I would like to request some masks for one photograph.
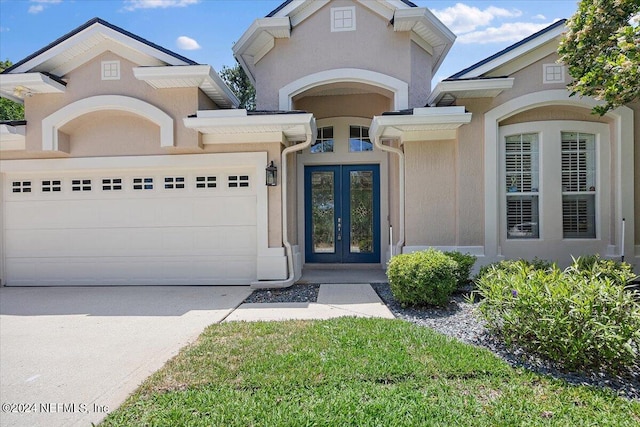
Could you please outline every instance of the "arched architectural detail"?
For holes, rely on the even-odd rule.
[[[291,110],[293,106],[293,97],[315,87],[332,83],[347,82],[362,83],[382,88],[387,90],[393,93],[393,105],[395,110],[400,110],[408,108],[408,83],[390,76],[369,70],[350,68],[342,68],[323,71],[305,76],[288,84],[279,90],[279,110]]]
[[[87,98],[71,103],[42,120],[42,151],[59,151],[59,129],[74,119],[86,114],[98,111],[115,110],[129,112],[146,118],[160,127],[160,147],[174,147],[174,126],[173,119],[167,114],[158,108],[144,101],[131,97],[116,95],[101,95]]]
[[[484,249],[486,261],[491,263],[501,257],[500,248],[500,196],[499,192],[500,162],[499,123],[503,120],[525,111],[540,107],[557,105],[574,106],[591,109],[600,103],[594,99],[586,97],[571,97],[568,91],[561,89],[528,94],[510,100],[485,113],[484,118],[485,133],[484,170],[485,215],[484,224]],[[611,142],[615,147],[615,154],[612,158],[612,165],[615,170],[614,186],[615,190],[613,215],[616,224],[621,224],[622,218],[626,218],[625,249],[626,254],[634,254],[634,182],[633,111],[625,105],[605,114],[613,120],[614,136]],[[621,253],[619,230],[615,237],[616,244],[615,251]]]

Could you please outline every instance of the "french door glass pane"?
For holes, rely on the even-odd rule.
[[[373,186],[373,171],[350,171],[350,216],[351,220],[350,239],[350,252],[355,253],[373,253],[373,238],[374,234],[373,217],[373,205],[374,201]]]
[[[334,173],[330,171],[319,171],[312,173],[311,183],[312,211],[312,229],[313,251],[316,253],[335,253],[335,230],[334,217],[335,211],[334,188]]]

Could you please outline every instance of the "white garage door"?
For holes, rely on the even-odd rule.
[[[121,285],[125,284],[166,285],[246,284],[256,279],[256,210],[255,169],[218,169],[211,170],[135,170],[100,172],[71,172],[7,174],[4,180],[4,230],[5,274],[7,285]]]

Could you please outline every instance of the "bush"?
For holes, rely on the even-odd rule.
[[[556,267],[540,270],[524,260],[508,263],[508,268],[490,268],[477,281],[478,291],[483,298],[479,306],[480,312],[490,329],[501,335],[507,344],[521,347],[527,351],[557,362],[569,370],[588,369],[603,369],[616,373],[637,367],[635,360],[640,354],[640,303],[636,300],[638,293],[629,291],[610,278],[596,273],[590,275],[589,270],[581,270],[577,263],[563,271]]]
[[[387,273],[391,290],[395,299],[402,304],[415,305],[445,305],[456,288],[456,272],[458,265],[453,259],[441,252],[433,249],[394,256],[389,262]]]
[[[539,270],[544,271],[556,267],[555,263],[546,260],[540,259],[536,257],[531,261],[521,259],[519,260],[505,260],[482,266],[476,276],[475,280],[479,279],[489,272],[495,270],[501,270],[508,271],[514,268],[518,269],[520,265],[528,266],[535,270]]]
[[[454,274],[455,274],[458,288],[465,286],[470,280],[471,269],[472,269],[476,261],[477,257],[469,254],[463,254],[457,251],[449,251],[443,253],[455,261],[458,265]]]
[[[608,278],[620,285],[625,285],[637,277],[633,272],[631,265],[627,263],[613,260],[605,260],[600,258],[600,255],[596,254],[594,255],[579,257],[573,260],[573,264],[570,268],[577,274],[582,274],[588,277],[593,277]]]

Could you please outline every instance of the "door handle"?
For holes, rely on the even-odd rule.
[[[337,220],[337,240],[340,241],[341,241],[341,234],[342,224],[341,217],[338,217]]]

